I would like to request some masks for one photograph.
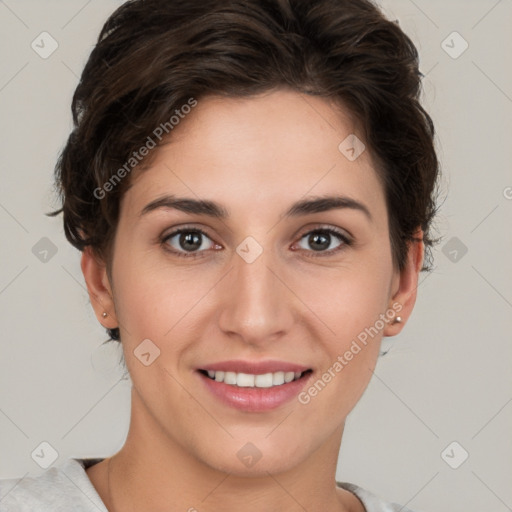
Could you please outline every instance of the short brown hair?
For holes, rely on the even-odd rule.
[[[367,0],[131,0],[119,7],[107,20],[83,71],[72,101],[74,127],[59,157],[55,170],[56,183],[63,207],[49,215],[63,214],[64,230],[68,241],[81,251],[88,245],[110,266],[112,244],[118,221],[120,199],[131,181],[128,176],[100,199],[96,193],[163,122],[168,122],[174,111],[189,101],[213,94],[229,97],[249,96],[279,88],[285,88],[338,101],[361,123],[367,147],[377,165],[376,171],[383,182],[389,218],[390,240],[394,263],[400,270],[404,267],[408,248],[418,227],[423,228],[426,251],[423,270],[430,270],[432,238],[430,226],[436,210],[435,192],[439,166],[434,146],[435,126],[419,102],[422,75],[418,68],[418,53],[413,43],[396,22],[388,20],[374,4]],[[118,328],[107,331],[113,339],[119,339]],[[152,153],[143,162],[144,168],[150,164]]]

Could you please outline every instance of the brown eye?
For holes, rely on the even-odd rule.
[[[162,243],[172,248],[166,249],[178,256],[189,257],[197,257],[202,252],[208,249],[208,243],[205,243],[205,238],[211,241],[211,240],[205,232],[197,228],[181,228],[174,231],[162,239]]]
[[[344,234],[331,228],[322,228],[310,231],[301,236],[301,241],[305,241],[306,247],[302,246],[301,248],[311,252],[320,253],[317,255],[330,255],[341,250],[347,246],[351,245],[351,240]],[[335,244],[337,240],[339,244]]]

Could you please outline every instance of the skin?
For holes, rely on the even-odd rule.
[[[351,493],[336,487],[335,473],[345,420],[366,389],[377,360],[382,336],[394,336],[403,328],[413,309],[424,248],[422,242],[411,244],[405,269],[400,272],[393,265],[383,187],[374,169],[369,149],[351,163],[337,147],[352,132],[364,140],[358,127],[342,108],[321,99],[284,90],[244,99],[208,97],[202,100],[172,133],[172,141],[158,150],[150,167],[131,176],[131,186],[123,197],[113,253],[111,280],[104,263],[87,248],[82,255],[82,269],[96,315],[104,327],[120,327],[125,359],[133,383],[130,428],[125,444],[111,459],[112,504],[107,487],[107,459],[86,471],[109,510],[224,511],[298,510],[363,511],[362,503]],[[272,412],[242,412],[221,403],[205,389],[195,369],[205,364],[231,359],[259,360],[277,359],[305,365],[314,370],[313,382],[347,351],[356,336],[395,304],[400,304],[402,323],[389,323],[306,405],[294,399]],[[144,206],[164,194],[213,200],[224,206],[231,215],[223,220],[163,208],[139,217]],[[348,195],[367,206],[371,220],[361,211],[347,208],[289,218],[281,217],[294,201],[325,195]],[[162,243],[161,239],[183,225],[207,231],[197,258],[177,257],[164,247],[188,254],[177,236]],[[332,235],[328,248],[317,252],[307,233],[328,226],[350,234],[354,243],[348,246]],[[160,349],[160,356],[147,367],[132,352],[147,337]],[[264,253],[248,264],[235,250],[248,235],[256,239]],[[241,463],[236,453],[249,441],[261,451],[261,459],[249,469]],[[326,256],[325,252],[340,246],[344,249]]]

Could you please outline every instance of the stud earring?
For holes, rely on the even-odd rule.
[[[400,316],[397,316],[394,321],[393,323],[401,323],[402,321],[402,320]]]
[[[107,317],[108,315],[108,313],[107,312],[103,312],[102,314],[103,318]]]

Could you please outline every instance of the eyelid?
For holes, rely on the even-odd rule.
[[[304,228],[299,231],[300,235],[296,235],[301,238],[305,235],[311,232],[320,231],[331,231],[343,237],[352,242],[354,239],[353,235],[347,230],[333,225],[317,223],[317,224],[310,225]]]
[[[213,238],[202,228],[196,226],[190,225],[185,225],[183,226],[175,226],[166,234],[162,235],[162,239],[165,240],[170,238],[182,232],[198,232],[206,236],[211,239]]]

